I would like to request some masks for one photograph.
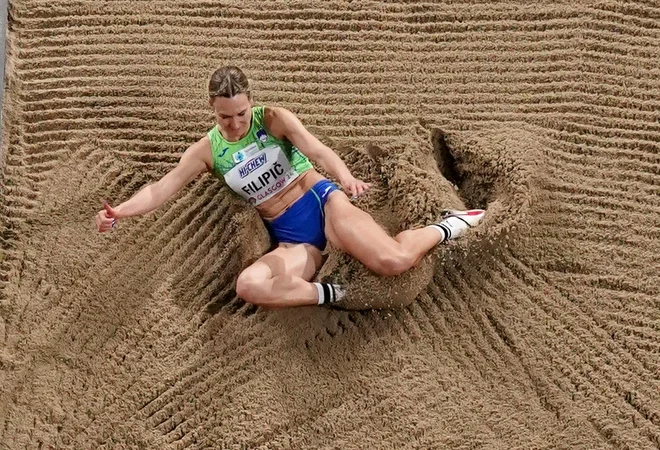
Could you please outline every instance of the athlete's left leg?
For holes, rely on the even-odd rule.
[[[424,255],[442,241],[451,237],[451,230],[445,230],[437,226],[429,226],[417,229],[403,231],[393,238],[367,213],[353,205],[345,194],[339,190],[331,193],[325,206],[325,213],[326,235],[332,244],[359,260],[369,269],[380,275],[392,276],[400,274],[418,264]],[[466,224],[466,228],[472,225]],[[463,219],[454,219],[458,221]]]
[[[318,304],[318,291],[315,285],[309,282],[322,263],[321,251],[310,244],[280,244],[276,249],[264,255],[240,273],[236,283],[236,293],[247,302],[270,309],[294,306],[313,305]]]

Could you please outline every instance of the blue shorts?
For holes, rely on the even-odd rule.
[[[272,239],[279,243],[304,243],[311,244],[323,251],[326,245],[324,207],[330,193],[339,189],[336,185],[327,179],[323,179],[317,183],[291,206],[283,214],[272,221],[264,221]]]

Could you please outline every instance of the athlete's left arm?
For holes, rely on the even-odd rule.
[[[267,108],[266,117],[268,128],[273,135],[286,137],[306,156],[315,162],[339,181],[344,190],[355,196],[361,195],[369,189],[371,185],[355,178],[346,165],[334,151],[325,145],[304,127],[298,118],[291,112],[283,108],[277,107],[273,108]]]

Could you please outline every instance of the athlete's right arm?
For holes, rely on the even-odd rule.
[[[212,160],[210,143],[207,136],[188,148],[181,157],[177,166],[158,181],[144,187],[127,201],[114,208],[106,204],[103,210],[99,211],[96,217],[96,223],[99,232],[107,231],[112,228],[117,219],[145,214],[154,210],[162,205],[187,184],[205,171],[212,169]]]

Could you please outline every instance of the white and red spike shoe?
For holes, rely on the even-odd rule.
[[[455,239],[457,238],[469,229],[478,225],[485,215],[485,210],[477,209],[472,210],[461,211],[457,210],[443,210],[441,213],[442,221],[436,225],[444,230],[446,235],[447,235],[446,240]]]

